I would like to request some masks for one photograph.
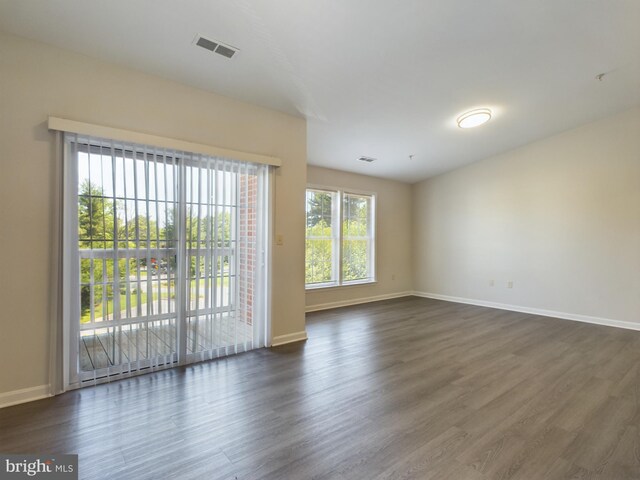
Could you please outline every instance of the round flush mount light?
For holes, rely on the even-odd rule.
[[[465,129],[472,128],[479,126],[489,121],[492,117],[492,113],[490,109],[486,108],[479,108],[464,113],[457,118],[458,127]]]

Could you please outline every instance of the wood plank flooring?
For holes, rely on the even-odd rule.
[[[92,479],[419,479],[432,480],[545,479],[640,479],[640,332],[426,299],[409,297],[308,314],[309,341],[151,374],[75,391],[53,398],[0,410],[0,451],[15,453],[79,453],[81,478]]]

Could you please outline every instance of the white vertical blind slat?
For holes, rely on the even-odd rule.
[[[221,330],[221,313],[219,307],[221,296],[221,292],[217,285],[219,281],[221,289],[223,286],[222,271],[219,272],[219,264],[222,265],[222,259],[219,254],[214,254],[214,302],[213,329],[216,339],[214,348],[216,357],[220,355],[221,339],[220,340]],[[215,163],[214,178],[215,186],[213,198],[214,208],[214,251],[219,253],[219,244],[220,240],[219,235],[219,223],[220,219],[218,215],[219,211],[218,205],[220,200],[219,175],[219,160],[216,158]]]
[[[205,317],[205,331],[203,334],[203,341],[207,349],[211,350],[213,347],[211,340],[211,314],[213,307],[211,303],[211,281],[210,283],[212,254],[211,249],[211,235],[212,231],[211,212],[211,158],[207,156],[206,161],[206,228],[205,237],[206,241],[205,248],[204,275],[205,275],[204,288],[204,305],[206,310]]]
[[[196,244],[195,278],[195,313],[193,317],[194,319],[194,329],[193,333],[194,339],[194,347],[193,352],[195,353],[199,345],[200,304],[201,293],[200,282],[200,265],[201,255],[200,255],[202,223],[202,171],[200,159],[198,157],[197,178],[197,221]]]

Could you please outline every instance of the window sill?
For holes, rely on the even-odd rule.
[[[345,283],[339,285],[337,284],[321,285],[305,286],[305,292],[312,292],[317,290],[338,289],[353,287],[374,285],[378,283],[377,280],[367,280],[363,281],[356,281]]]

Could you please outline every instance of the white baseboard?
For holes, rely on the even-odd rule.
[[[423,292],[414,291],[413,294],[415,296],[458,303],[468,304],[499,309],[531,314],[568,320],[627,329],[634,330],[640,330],[640,323],[583,315],[542,309],[480,300]]]
[[[414,292],[408,291],[400,292],[360,298],[314,305],[307,306],[305,309],[306,313],[312,312],[360,304],[403,297],[412,296]]]
[[[49,385],[39,385],[41,386],[31,387],[23,389],[0,393],[0,408],[8,407],[10,406],[37,400],[51,396]]]
[[[308,338],[306,331],[299,331],[301,332],[296,332],[289,334],[273,337],[271,344],[272,347],[278,346],[305,340]]]

